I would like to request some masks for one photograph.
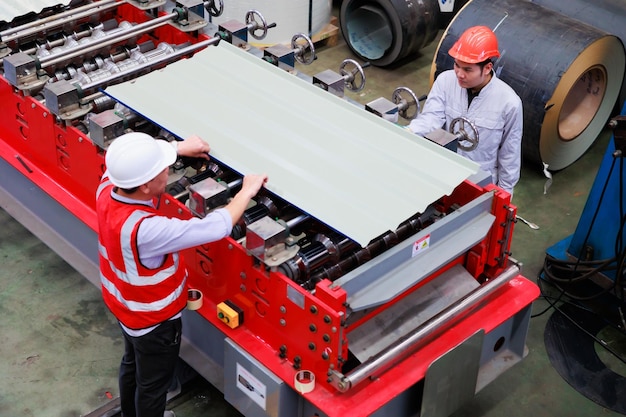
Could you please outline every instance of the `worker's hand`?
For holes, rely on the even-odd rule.
[[[269,177],[265,174],[252,174],[244,176],[242,188],[240,192],[249,199],[253,198],[267,181]]]
[[[181,142],[180,140],[177,145],[177,151],[178,155],[183,156],[200,158],[209,159],[210,147],[208,143],[196,135],[192,135]]]
[[[257,194],[260,189],[268,180],[268,176],[264,174],[253,174],[244,176],[243,181],[242,188],[225,207],[231,217],[234,226],[241,217],[248,206],[251,199]]]

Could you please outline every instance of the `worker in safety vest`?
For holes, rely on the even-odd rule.
[[[167,392],[173,378],[180,347],[182,325],[181,314],[187,303],[186,269],[178,251],[218,240],[229,235],[251,200],[267,180],[267,175],[245,175],[241,189],[226,206],[213,211],[205,217],[183,220],[160,215],[153,204],[164,191],[167,185],[169,166],[176,161],[177,155],[208,158],[209,145],[195,135],[174,145],[143,133],[133,132],[121,136],[112,142],[105,155],[106,171],[97,192],[97,204],[100,271],[103,300],[121,325],[125,349],[119,372],[119,384],[122,415],[126,417],[150,417],[175,416],[172,411],[165,411]]]
[[[466,30],[447,53],[454,59],[454,69],[442,72],[436,79],[428,95],[422,113],[409,123],[408,130],[423,136],[439,128],[449,129],[452,120],[459,117],[465,117],[476,126],[478,133],[478,145],[472,152],[457,148],[458,153],[478,163],[484,171],[491,173],[493,183],[512,194],[514,187],[520,179],[523,112],[521,99],[510,86],[495,76],[493,59],[500,57],[497,38],[493,31],[485,26],[475,26]]]

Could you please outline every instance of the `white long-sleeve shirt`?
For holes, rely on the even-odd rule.
[[[484,171],[491,173],[493,183],[512,194],[513,188],[519,180],[520,175],[522,152],[523,109],[521,100],[512,88],[493,74],[489,83],[481,89],[468,107],[468,91],[459,85],[453,69],[441,73],[436,79],[429,93],[422,112],[408,125],[411,131],[423,136],[439,128],[447,128],[453,119],[464,116],[477,126],[479,141],[478,146],[472,151],[468,152],[458,149],[458,153],[478,163]]]

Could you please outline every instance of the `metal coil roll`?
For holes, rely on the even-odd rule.
[[[619,37],[622,43],[626,45],[626,26],[624,22],[626,18],[626,3],[622,0],[595,0],[591,2],[587,0],[569,0],[565,2],[561,0],[530,0],[532,2],[567,16],[571,18],[576,19]],[[621,110],[626,99],[626,80],[624,80],[621,88],[617,111]]]
[[[485,25],[493,29],[498,37],[501,56],[495,63],[494,68],[498,76],[512,87],[522,99],[524,112],[523,155],[525,161],[537,164],[547,164],[549,170],[561,170],[576,161],[596,139],[608,120],[616,104],[624,76],[625,54],[623,45],[619,38],[604,31],[528,1],[510,0],[472,0],[463,7],[447,27],[438,46],[431,69],[431,82],[441,71],[452,68],[454,62],[447,52],[465,29],[477,25]]]
[[[439,9],[437,0],[416,1],[394,0],[343,0],[340,11],[340,24],[342,34],[347,44],[355,55],[375,66],[385,67],[413,54],[430,43],[435,39],[439,29],[438,23]]]

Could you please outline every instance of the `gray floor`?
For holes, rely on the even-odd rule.
[[[6,213],[0,209],[0,326],[4,338],[1,345],[0,417],[75,417],[85,415],[117,395],[116,373],[122,349],[118,328],[101,301],[99,290]],[[540,230],[532,230],[520,222],[516,226],[512,248],[513,256],[524,264],[524,274],[534,281],[541,268],[547,248],[573,233],[610,137],[604,133],[580,160],[555,175],[552,186],[546,195],[543,190],[546,178],[535,168],[525,166],[514,199],[520,215],[540,226]],[[455,413],[453,417],[552,416],[590,417],[622,415],[603,408],[580,394],[564,381],[549,363],[544,344],[544,328],[551,311],[531,320],[528,342],[529,354],[527,358],[487,387],[462,409]],[[389,98],[396,87],[407,86],[419,95],[427,93],[431,59],[436,47],[436,42],[422,51],[422,56],[403,66],[393,69],[367,68],[366,88],[358,94],[347,93],[355,101],[366,103],[380,96]],[[204,384],[199,384],[184,400],[171,404],[179,417],[238,416],[237,412],[224,402],[220,392]],[[328,67],[337,70],[342,60],[354,57],[341,39],[336,46],[319,48],[317,61],[309,67],[298,67],[310,76]],[[608,358],[607,362],[618,373],[626,375],[625,364]],[[532,307],[535,313],[545,310],[546,302],[540,299]]]

